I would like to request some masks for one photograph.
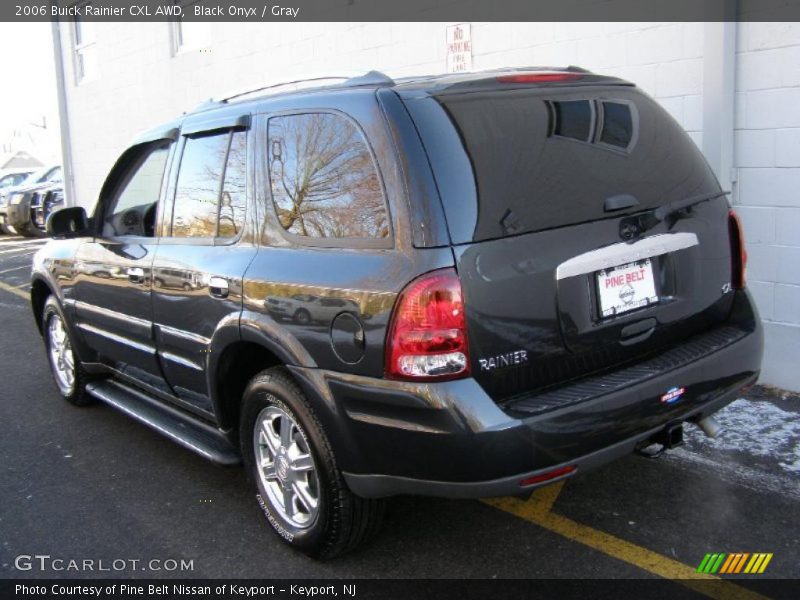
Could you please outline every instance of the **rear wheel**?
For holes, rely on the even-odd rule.
[[[45,345],[52,374],[60,395],[69,402],[78,406],[85,406],[93,403],[94,399],[86,393],[85,388],[88,378],[76,356],[66,323],[65,318],[58,303],[54,297],[50,296],[46,301],[43,312],[42,321]]]
[[[364,499],[354,495],[347,487],[338,468],[327,437],[300,389],[283,368],[273,368],[262,372],[251,381],[244,393],[240,427],[242,452],[249,476],[254,480],[258,493],[257,499],[274,531],[289,545],[315,558],[331,558],[353,549],[364,543],[376,533],[382,520],[384,504],[382,500]]]
[[[303,325],[308,325],[311,321],[311,316],[309,312],[305,309],[299,309],[294,315],[294,319],[298,324]]]

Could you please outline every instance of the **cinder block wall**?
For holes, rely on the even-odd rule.
[[[191,109],[207,98],[281,77],[378,69],[392,76],[442,72],[446,66],[445,23],[267,24],[211,24],[211,41],[207,50],[173,54],[169,24],[104,23],[97,27],[97,47],[100,76],[94,81],[75,85],[73,35],[68,23],[61,24],[71,133],[76,203],[92,208],[104,176],[130,139],[139,131]],[[744,220],[750,256],[749,281],[765,323],[767,340],[764,382],[800,391],[800,259],[800,101],[800,24],[742,23],[737,29],[736,118],[734,201]],[[656,98],[702,147],[703,123],[703,57],[704,25],[700,23],[472,23],[473,68],[537,65],[563,66],[571,64],[627,78]]]
[[[737,38],[735,164],[738,176],[734,203],[743,220],[749,255],[748,281],[764,322],[767,344],[762,380],[787,389],[800,391],[800,23],[743,23],[738,25]]]

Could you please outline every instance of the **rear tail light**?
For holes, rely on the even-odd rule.
[[[747,255],[741,221],[737,214],[731,209],[729,212],[729,230],[731,249],[732,273],[731,281],[732,285],[735,289],[744,289],[746,285],[746,275]]]
[[[386,377],[394,379],[433,381],[466,377],[470,371],[463,297],[460,281],[454,269],[449,268],[431,272],[412,281],[400,295],[395,308],[386,342]]]
[[[499,83],[540,83],[559,82],[575,80],[581,78],[581,74],[569,73],[529,73],[525,74],[502,75],[496,78]]]

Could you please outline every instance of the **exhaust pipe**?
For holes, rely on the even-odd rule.
[[[723,430],[717,421],[712,416],[708,416],[701,419],[696,422],[697,426],[703,431],[706,436],[713,439],[718,437]]]

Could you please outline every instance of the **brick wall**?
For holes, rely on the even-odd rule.
[[[132,137],[141,130],[189,110],[206,99],[274,79],[312,73],[378,69],[392,76],[441,72],[445,66],[445,23],[267,24],[212,24],[209,51],[173,54],[169,24],[104,23],[96,29],[100,76],[96,81],[75,85],[70,25],[62,23],[62,42],[65,53],[68,109],[71,128],[76,201],[91,208],[105,174]],[[749,281],[765,323],[768,343],[763,381],[800,391],[800,370],[795,366],[800,356],[800,241],[800,155],[800,24],[747,23],[738,25],[735,162],[739,179],[734,187],[734,201],[744,220],[750,257]],[[472,23],[473,68],[537,65],[563,66],[571,64],[627,78],[655,97],[702,147],[703,117],[703,23]]]

